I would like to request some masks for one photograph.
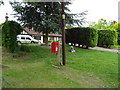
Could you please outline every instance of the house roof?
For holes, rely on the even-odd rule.
[[[26,26],[24,29],[28,34],[33,35],[41,35],[43,34],[35,31],[35,30],[27,28]]]
[[[27,28],[26,26],[24,29],[28,34],[33,35],[40,35],[41,36],[42,35],[43,37],[43,33],[36,32],[35,30]],[[62,35],[57,33],[51,33],[47,36],[52,37],[62,37]]]
[[[54,34],[52,33],[47,36],[52,37],[62,37],[62,35],[57,33]]]

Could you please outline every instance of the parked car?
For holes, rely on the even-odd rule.
[[[37,40],[32,37],[29,35],[17,35],[17,43],[40,43],[40,40]]]

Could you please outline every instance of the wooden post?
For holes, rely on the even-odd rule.
[[[62,13],[61,11],[62,23],[62,62],[64,66],[66,63],[65,48],[65,28],[64,30],[65,25],[64,21],[65,19],[64,6],[64,0],[62,0],[61,5]]]

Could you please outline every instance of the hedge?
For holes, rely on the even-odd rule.
[[[98,46],[106,47],[107,47],[107,48],[112,46],[110,45],[114,45],[117,44],[118,34],[116,30],[98,30]]]
[[[69,44],[67,43],[78,44],[84,46],[91,47],[95,47],[97,45],[98,39],[98,31],[96,29],[88,27],[78,27],[76,28],[66,29],[66,43]]]
[[[3,24],[2,31],[2,45],[8,49],[9,51],[13,53],[16,49],[17,48],[17,44],[16,39],[17,41],[17,35],[20,34],[21,31],[23,30],[21,26],[19,26],[21,25],[14,21],[7,21]]]

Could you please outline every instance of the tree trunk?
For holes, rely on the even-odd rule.
[[[46,32],[43,38],[43,43],[44,41],[45,45],[48,45],[48,32]]]

